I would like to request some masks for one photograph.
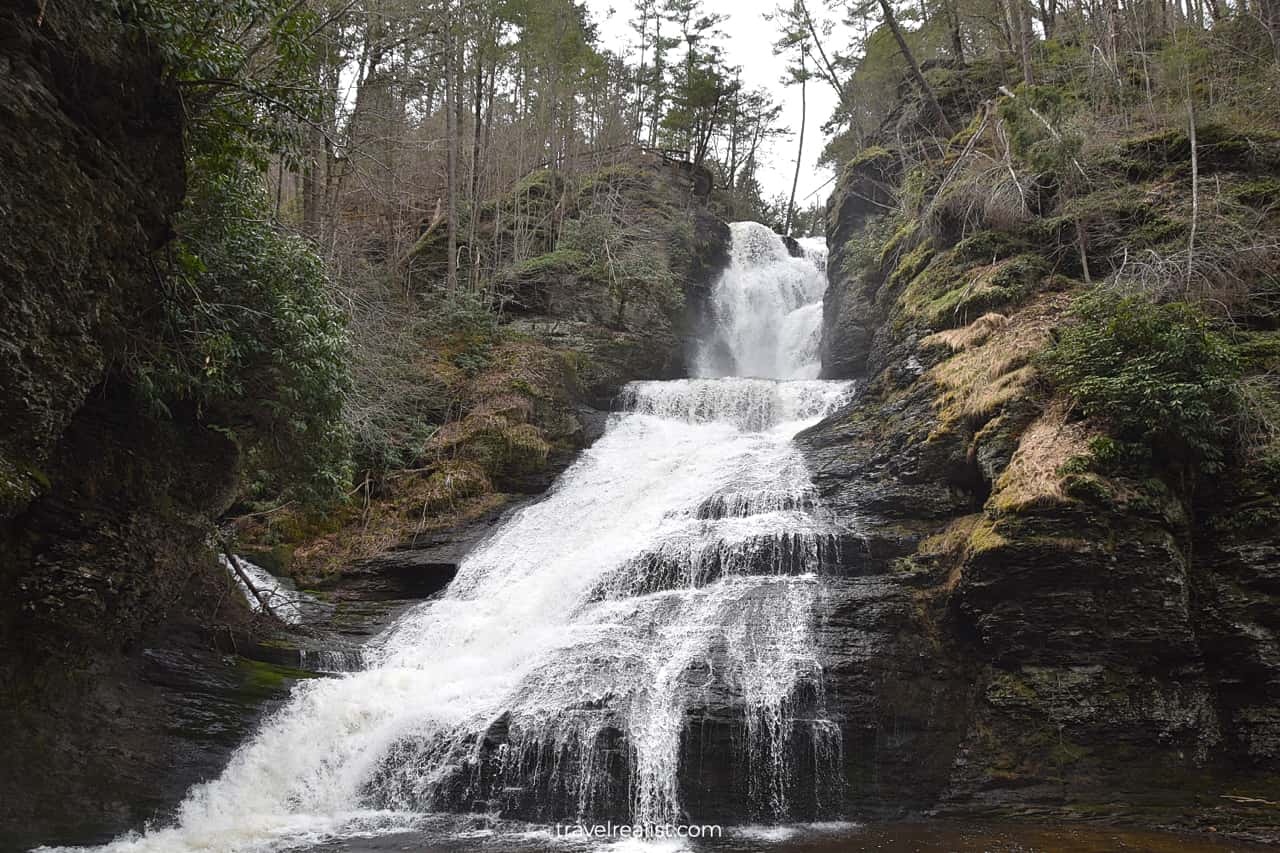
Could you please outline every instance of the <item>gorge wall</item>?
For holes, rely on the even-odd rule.
[[[143,645],[160,630],[180,649],[188,626],[238,620],[234,599],[220,606],[225,585],[205,544],[212,520],[230,504],[236,484],[237,451],[223,436],[199,426],[192,413],[178,410],[168,419],[153,418],[125,376],[132,351],[155,332],[159,283],[148,255],[166,242],[184,190],[181,108],[175,88],[162,82],[160,58],[135,28],[105,4],[10,2],[0,5],[0,66],[5,82],[0,99],[0,203],[6,225],[0,238],[0,379],[0,598],[0,723],[8,733],[0,750],[0,797],[5,803],[1,844],[99,834],[150,814],[158,791],[180,789],[209,769],[208,741],[174,741],[171,728],[177,718],[163,692],[142,676],[167,670],[142,654]],[[219,667],[206,639],[186,648],[202,666]],[[213,671],[209,679],[234,687],[238,679]],[[171,755],[183,755],[189,766],[175,768]]]
[[[931,120],[909,94],[884,128],[885,146],[868,147],[844,166],[826,213],[831,258],[825,307],[823,376],[860,379],[858,397],[847,409],[799,436],[824,500],[854,522],[865,553],[842,569],[822,623],[832,689],[844,710],[845,752],[853,811],[1072,817],[1188,825],[1275,835],[1277,826],[1280,664],[1275,604],[1280,576],[1278,483],[1268,467],[1235,452],[1220,475],[1196,478],[1170,462],[1127,467],[1099,463],[1116,431],[1105,416],[1083,417],[1045,374],[1043,354],[1077,318],[1071,307],[1090,288],[1084,258],[1097,281],[1171,233],[1185,242],[1191,151],[1184,132],[1124,139],[1084,164],[1096,190],[1070,199],[1042,174],[1025,209],[1002,210],[993,183],[966,186],[963,152],[997,120],[991,68],[930,70],[955,127],[968,124],[937,165],[908,167],[912,128]],[[1280,139],[1202,126],[1199,168],[1226,194],[1242,199],[1280,168]],[[1278,331],[1269,315],[1240,312],[1235,339],[1246,376],[1274,370]],[[1263,284],[1273,272],[1260,264],[1250,273]]]
[[[1114,461],[1126,445],[1105,416],[1084,417],[1044,366],[1084,295],[1141,254],[1185,241],[1193,146],[1184,132],[1134,133],[1075,165],[1091,184],[1070,194],[1044,169],[1016,189],[967,172],[967,152],[985,145],[1002,109],[993,100],[1001,68],[926,69],[953,124],[966,127],[933,165],[912,165],[929,119],[907,92],[880,137],[843,166],[827,215],[830,284],[824,300],[822,378],[858,380],[857,398],[796,438],[824,507],[852,529],[822,556],[813,602],[824,692],[796,693],[840,724],[841,805],[807,794],[766,817],[977,815],[1099,819],[1219,829],[1276,838],[1280,797],[1279,488],[1273,465],[1229,447],[1216,471],[1200,471],[1153,446],[1139,463]],[[18,2],[0,5],[0,206],[7,226],[0,235],[0,709],[0,800],[6,805],[0,845],[103,839],[167,811],[193,782],[215,775],[258,717],[301,673],[261,667],[218,647],[253,634],[250,616],[209,545],[209,533],[240,491],[236,445],[179,405],[162,417],[146,405],[126,368],[139,343],[153,337],[160,280],[151,261],[185,192],[180,103],[153,50],[130,25],[102,4]],[[715,275],[727,261],[729,228],[708,211],[705,175],[649,155],[572,178],[540,170],[509,191],[523,206],[528,258],[499,271],[494,316],[426,338],[403,370],[428,401],[430,433],[415,436],[411,458],[364,500],[318,518],[289,512],[245,523],[240,531],[264,565],[318,587],[397,573],[435,591],[502,510],[543,491],[602,430],[605,411],[626,381],[683,377]],[[662,741],[685,774],[687,810],[729,822],[741,817],[752,768],[720,761],[749,723],[729,700],[699,709],[700,723]],[[1280,139],[1208,124],[1199,128],[1196,174],[1260,233],[1274,234]],[[1246,381],[1280,372],[1280,337],[1273,314],[1235,310],[1231,354]],[[426,223],[405,275],[420,284],[440,276],[440,223]],[[498,198],[462,230],[479,244],[508,238]],[[740,621],[744,638],[779,611],[764,599]],[[689,522],[726,521],[724,502],[688,512]],[[1262,280],[1273,258],[1250,256],[1242,281]],[[786,511],[817,508],[807,484]],[[483,735],[496,745],[512,737],[508,720]],[[619,258],[598,235],[623,227]],[[769,738],[815,748],[800,730]],[[698,445],[698,459],[726,446],[720,438]],[[795,559],[763,574],[801,574]],[[620,781],[609,808],[630,808]],[[532,802],[512,812],[545,817]]]

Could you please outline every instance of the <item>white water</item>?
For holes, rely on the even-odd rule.
[[[275,577],[263,568],[242,557],[236,557],[240,568],[253,586],[249,587],[235,570],[228,558],[223,555],[222,562],[227,571],[231,574],[246,601],[253,610],[261,612],[265,604],[280,620],[290,624],[298,624],[304,622],[308,611],[314,612],[322,608],[314,598],[297,590],[290,580]]]
[[[704,377],[739,376],[785,379],[813,379],[818,376],[823,294],[826,288],[826,244],[821,238],[805,238],[799,241],[806,256],[793,259],[781,239],[770,229],[758,223],[742,222],[731,225],[733,248],[731,263],[714,290],[712,304],[716,322],[713,332],[699,352],[696,365],[697,374]]]
[[[794,785],[789,740],[796,724],[807,724],[818,764],[837,761],[839,732],[811,706],[804,722],[796,713],[797,696],[821,697],[822,670],[809,629],[820,573],[842,531],[822,510],[792,436],[830,411],[847,396],[845,384],[814,381],[824,276],[811,258],[791,259],[779,238],[758,224],[735,224],[732,266],[716,287],[715,302],[724,309],[717,334],[731,348],[740,372],[762,377],[632,383],[605,434],[568,469],[546,499],[521,511],[465,560],[444,597],[411,610],[365,651],[366,670],[300,683],[289,703],[237,752],[221,777],[190,792],[174,825],[115,841],[111,851],[259,851],[402,825],[414,814],[450,806],[449,792],[466,786],[468,806],[477,795],[478,735],[500,720],[508,736],[496,753],[498,785],[516,789],[548,777],[577,816],[603,818],[611,796],[601,739],[623,738],[629,776],[624,797],[635,823],[674,824],[685,818],[679,780],[681,736],[687,716],[718,696],[737,697],[745,733],[739,765],[750,773],[750,809],[763,818],[785,819]]]

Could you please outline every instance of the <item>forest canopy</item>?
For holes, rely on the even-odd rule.
[[[393,366],[409,357],[416,335],[504,310],[499,286],[541,254],[531,234],[530,178],[547,173],[570,183],[627,161],[641,147],[709,172],[714,210],[727,220],[756,219],[798,235],[822,231],[821,210],[783,195],[768,199],[758,177],[766,156],[802,158],[804,129],[782,127],[780,97],[805,99],[808,86],[825,86],[838,98],[822,160],[837,169],[895,133],[899,157],[920,162],[941,155],[953,128],[947,106],[976,78],[1013,95],[1001,107],[1011,152],[1068,189],[1088,148],[1106,138],[1098,116],[1156,127],[1209,117],[1255,119],[1273,105],[1280,22],[1275,0],[1155,0],[1126,4],[1050,0],[784,1],[764,14],[777,26],[773,51],[787,60],[783,89],[749,88],[725,57],[726,20],[696,0],[638,0],[627,10],[631,38],[624,53],[605,47],[586,6],[573,0],[256,0],[195,4],[158,0],[127,0],[120,8],[160,50],[183,99],[189,188],[175,243],[167,249],[166,339],[140,348],[133,369],[155,407],[192,402],[209,422],[233,433],[261,469],[253,478],[266,496],[289,481],[298,495],[334,497],[398,453],[390,445],[442,415],[393,411],[385,426]],[[599,221],[590,233],[601,246],[624,238],[622,224]],[[904,96],[922,104],[915,119],[901,115]],[[424,245],[438,252],[439,267],[422,266]]]

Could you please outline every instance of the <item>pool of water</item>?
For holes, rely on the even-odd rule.
[[[296,853],[385,853],[392,851],[430,851],[434,853],[542,853],[546,851],[628,853],[754,853],[843,853],[847,851],[878,851],[882,853],[931,853],[979,851],[986,853],[1115,853],[1187,853],[1273,850],[1277,848],[1212,833],[1172,833],[1096,826],[940,822],[867,824],[829,823],[758,827],[723,827],[721,838],[648,840],[557,836],[551,829],[528,827],[444,826],[363,838],[348,838],[296,849]]]

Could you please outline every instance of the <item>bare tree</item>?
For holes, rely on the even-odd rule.
[[[949,137],[955,133],[932,89],[925,78],[902,32],[892,8],[887,0],[878,0],[886,24],[890,30],[908,67],[910,75],[920,94],[931,111]]]
[[[807,43],[800,42],[799,73],[798,77],[801,90],[801,115],[795,168],[791,190],[786,213],[784,230],[789,236],[795,209],[795,198],[802,162],[807,114],[807,105],[806,90],[808,74],[806,67]]]

